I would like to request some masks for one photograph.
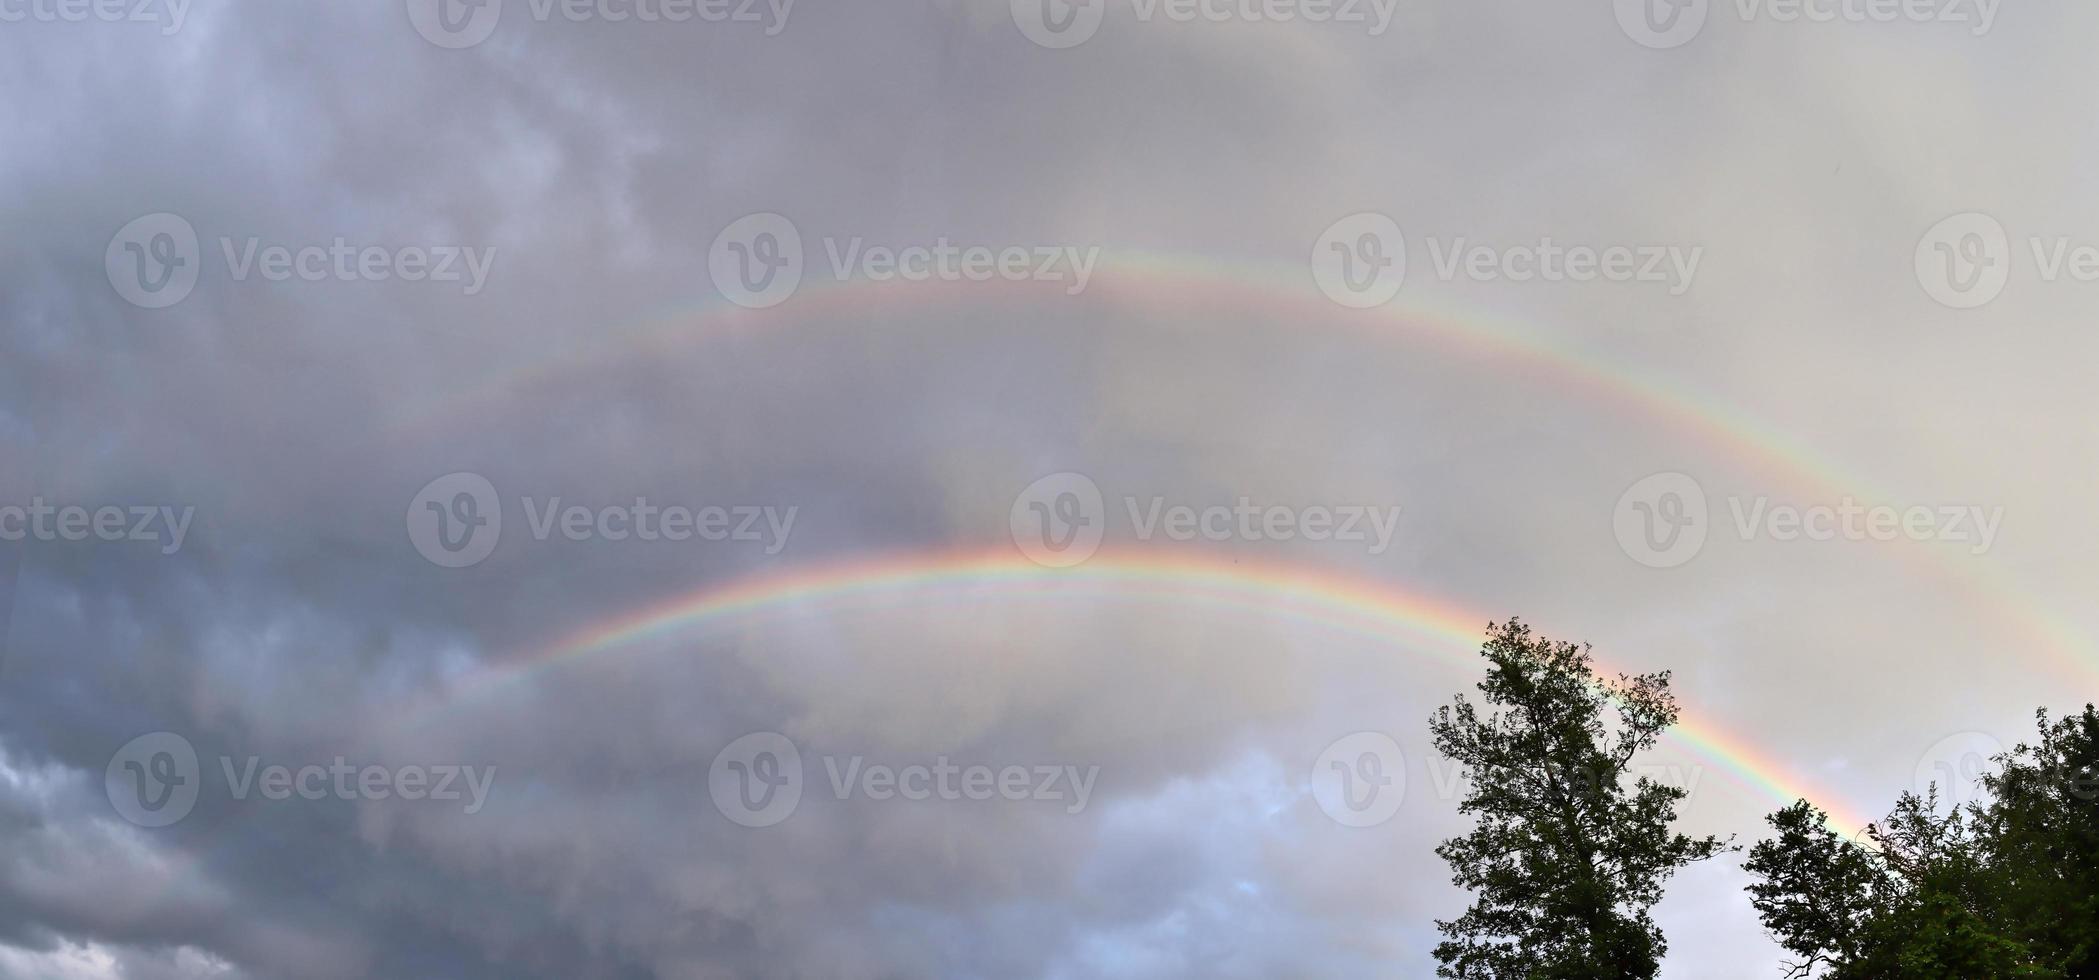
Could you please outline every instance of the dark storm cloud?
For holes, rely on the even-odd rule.
[[[1966,207],[2025,214],[2046,188],[1950,193],[2017,172],[1980,154],[1919,174],[1899,120],[2013,141],[2058,119],[2048,108],[1950,105],[1927,86],[2000,98],[2020,80],[1941,77],[1932,43],[1877,38],[1887,81],[1848,87],[1843,49],[1805,29],[1734,25],[1676,53],[1638,48],[1601,14],[1404,4],[1382,38],[1330,26],[1136,24],[1120,6],[1096,38],[1064,52],[1028,44],[1003,4],[802,3],[776,37],[742,25],[536,22],[515,2],[486,42],[452,51],[419,37],[401,4],[192,8],[172,36],[149,24],[0,24],[6,141],[0,286],[0,491],[86,505],[195,507],[195,523],[174,555],[139,541],[0,541],[0,973],[58,977],[1362,976],[1425,972],[1430,919],[1461,907],[1428,848],[1459,824],[1430,781],[1420,721],[1470,670],[1312,628],[1269,610],[989,599],[854,610],[811,605],[489,682],[580,629],[715,584],[900,549],[1002,545],[1014,494],[1048,472],[1088,472],[1112,499],[1401,506],[1394,550],[1227,544],[1249,562],[1286,557],[1515,613],[1597,640],[1628,666],[1677,666],[1689,699],[1798,765],[1841,764],[1890,795],[1940,736],[2021,720],[2035,694],[1970,666],[2008,614],[1929,598],[1966,593],[1918,565],[1980,563],[1730,542],[1667,574],[1628,561],[1609,536],[1612,501],[1650,472],[1695,469],[1718,493],[1800,493],[1759,465],[1683,436],[1696,396],[1657,408],[1403,317],[1369,320],[1323,304],[1305,262],[1320,229],[1352,211],[1392,211],[1414,236],[1708,245],[1701,285],[1681,297],[1597,287],[1420,281],[1420,305],[1492,310],[1513,342],[1604,360],[1801,433],[1916,499],[2009,501],[2005,562],[2062,562],[2028,526],[2090,527],[2070,461],[1990,479],[1945,462],[2071,439],[2079,404],[1996,332],[1955,333],[1914,308],[1908,249],[1932,221]],[[730,221],[765,210],[791,216],[817,269],[829,238],[1201,253],[1220,278],[1176,287],[1113,257],[1093,289],[896,290],[822,306],[819,282],[774,314],[718,314],[708,248]],[[636,500],[798,509],[779,553],[745,543],[534,540],[520,496],[600,507]],[[1100,768],[1088,804],[835,799],[826,760],[904,767],[940,759]],[[235,799],[224,764],[328,765],[341,755],[360,767],[493,766],[485,807],[397,799]],[[234,280],[226,248],[331,245],[472,249],[489,256],[485,290],[436,281]],[[1391,731],[1409,752],[1413,783],[1400,817],[1375,829],[1339,827],[1303,791],[1325,745],[1358,730]],[[420,488],[454,471],[484,475],[506,502],[503,541],[474,568],[443,569],[419,556],[402,522]],[[782,732],[805,754],[805,803],[778,827],[737,826],[708,793],[715,753],[750,732]],[[112,808],[103,775],[121,746],[151,731],[179,732],[200,756],[199,802],[173,827],[135,827]],[[200,238],[198,286],[166,310],[128,304],[103,266],[117,229],[158,211],[182,215]],[[1671,929],[1682,976],[1719,976],[1774,958],[1719,873],[1691,880]],[[1898,664],[1918,699],[1987,689],[1954,721],[1795,693],[1807,669],[1845,690]],[[2076,364],[2075,286],[2032,289],[2007,316]],[[2079,72],[2072,13],[2056,32],[2005,22],[1984,50]],[[1272,266],[1310,298],[1287,313],[1210,298]],[[1747,831],[1767,801],[1716,788],[1696,797],[1693,819]],[[1965,420],[1978,402],[2042,420],[2028,436]],[[1794,76],[1827,82],[1828,98],[1746,96]],[[1901,319],[1924,319],[1931,343],[1890,345]],[[1975,390],[1957,401],[1932,394],[1950,372]]]

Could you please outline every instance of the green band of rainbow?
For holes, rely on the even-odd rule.
[[[1450,603],[1374,581],[1240,557],[1227,559],[1183,553],[1100,553],[1073,569],[1041,567],[1009,548],[969,552],[912,553],[756,576],[700,591],[598,623],[525,658],[489,668],[454,692],[472,699],[481,689],[641,646],[640,641],[681,637],[773,616],[804,615],[835,607],[947,605],[961,592],[977,602],[1007,596],[1061,596],[1214,603],[1267,613],[1372,639],[1446,661],[1467,674],[1478,669],[1477,651],[1490,617]],[[1833,824],[1849,834],[1866,824],[1844,802],[1688,709],[1665,737],[1712,764],[1767,803],[1782,805],[1805,797],[1829,813]],[[1599,662],[1599,669],[1610,675],[1618,671]]]

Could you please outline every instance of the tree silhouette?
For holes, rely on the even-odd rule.
[[[1683,866],[1712,857],[1727,846],[1715,837],[1695,839],[1671,832],[1677,805],[1688,792],[1642,777],[1628,785],[1631,764],[1679,715],[1666,672],[1605,679],[1594,672],[1588,647],[1534,636],[1529,627],[1515,620],[1490,626],[1482,651],[1489,670],[1477,688],[1493,712],[1484,718],[1462,695],[1429,722],[1437,750],[1469,769],[1473,777],[1459,810],[1478,820],[1471,834],[1444,841],[1436,850],[1453,869],[1453,882],[1476,893],[1474,904],[1457,921],[1437,921],[1446,938],[1435,950],[1441,977],[1540,980],[1616,980],[1654,977],[1667,944],[1649,914],[1667,879]]]
[[[2099,980],[2099,711],[2088,705],[2082,715],[2052,723],[2039,713],[2040,740],[1994,757],[1995,770],[1981,777],[1987,800],[1942,810],[1935,784],[1923,795],[1903,793],[1887,820],[1867,827],[1867,844],[1842,839],[1826,825],[1827,816],[1803,800],[1767,818],[1779,835],[1754,846],[1744,868],[1759,879],[1747,887],[1767,929],[1797,960],[1787,965],[1787,976],[1851,980],[1901,980],[1956,977]]]

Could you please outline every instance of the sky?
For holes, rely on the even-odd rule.
[[[1684,719],[1638,765],[1686,791],[1678,828],[1754,843],[1768,812],[1806,796],[1850,834],[1934,780],[1968,794],[1980,759],[2091,699],[2099,669],[2093,302],[2099,299],[2095,8],[1968,1],[1090,0],[377,0],[349,5],[0,0],[0,412],[0,978],[1430,977],[1437,927],[1467,906],[1433,847],[1470,826],[1427,719],[1478,681],[1487,624],[1515,616],[1620,672],[1670,671]],[[1670,979],[1778,976],[1783,954],[1761,931],[1735,853],[1677,874],[1659,908]]]

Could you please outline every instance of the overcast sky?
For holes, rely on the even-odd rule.
[[[1690,788],[1681,828],[1752,839],[1794,792],[1862,822],[1935,773],[1971,777],[1976,756],[2093,696],[2098,264],[2096,7],[1969,1],[1690,2],[1003,0],[264,3],[0,0],[0,583],[0,978],[1423,977],[1436,928],[1467,905],[1431,849],[1468,826],[1425,719],[1479,678],[1478,634],[1513,615],[1627,670],[1672,670],[1689,725],[1642,763]],[[1659,910],[1672,978],[1778,976],[1732,855],[1678,876]]]

